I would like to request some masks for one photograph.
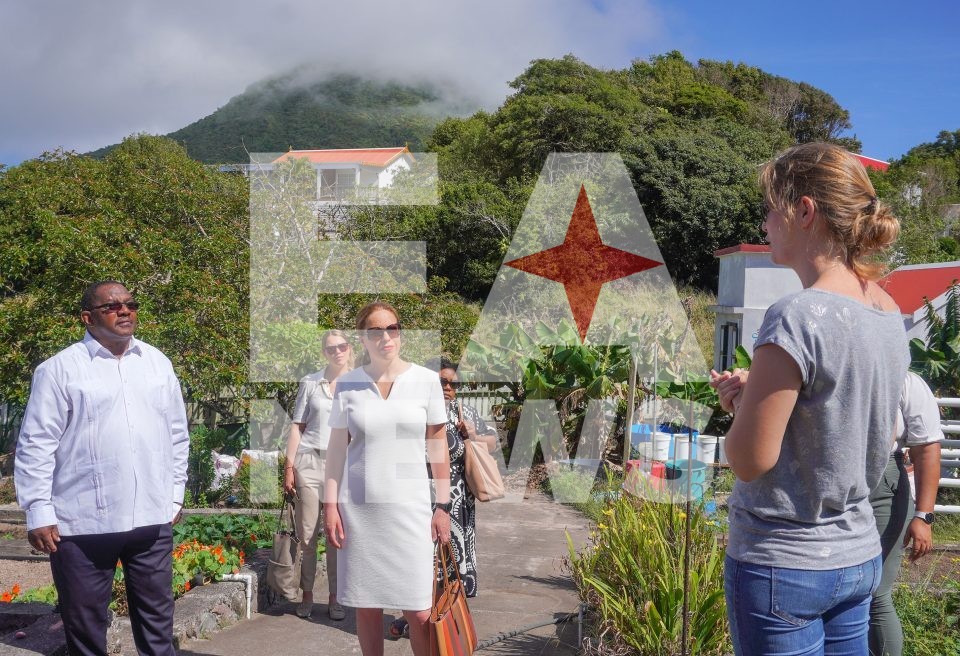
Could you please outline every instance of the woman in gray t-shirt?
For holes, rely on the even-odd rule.
[[[763,168],[759,179],[767,206],[764,226],[774,262],[794,269],[803,284],[803,291],[781,299],[768,309],[757,338],[748,384],[744,372],[714,374],[723,407],[737,414],[724,444],[727,457],[738,480],[730,500],[730,536],[725,569],[725,590],[735,651],[739,654],[806,653],[866,653],[870,596],[880,579],[880,546],[868,496],[880,478],[889,453],[898,399],[909,358],[901,314],[892,299],[874,281],[881,271],[868,258],[893,243],[899,231],[898,221],[880,201],[859,161],[837,146],[814,143],[791,147]]]

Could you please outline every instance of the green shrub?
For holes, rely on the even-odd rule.
[[[683,536],[686,516],[682,506],[642,501],[624,495],[608,503],[587,548],[577,554],[570,540],[571,569],[582,599],[597,611],[596,635],[602,636],[601,653],[637,652],[641,654],[666,655],[681,653],[684,568]],[[691,523],[688,654],[723,654],[731,651],[725,608],[722,573],[723,551],[707,518],[697,506],[691,510]]]

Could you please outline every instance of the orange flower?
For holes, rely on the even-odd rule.
[[[256,542],[259,540],[255,534],[250,534],[250,540],[255,543]]]
[[[219,545],[213,549],[213,553],[218,556],[222,555],[223,550],[222,546]]]
[[[18,584],[14,584],[11,591],[13,596],[17,596],[21,593],[21,588]]]
[[[184,584],[184,586],[185,592],[190,590],[191,588],[191,583],[188,581],[187,580]]]
[[[12,595],[8,592],[4,592],[0,597],[0,602],[11,602],[13,599]]]
[[[225,563],[225,559],[222,555],[218,555],[217,557],[218,561],[220,564],[224,564]]]

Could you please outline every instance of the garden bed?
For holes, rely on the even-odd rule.
[[[190,639],[208,638],[218,631],[239,621],[246,616],[246,584],[241,582],[219,582],[195,588],[175,602],[174,627],[174,638],[177,647]],[[52,605],[40,603],[0,603],[0,652],[10,656],[59,656],[67,653],[61,618]],[[108,652],[112,654],[136,654],[129,619],[115,615],[108,633]],[[253,612],[258,608],[258,566],[243,567],[241,573],[251,575],[253,586],[251,597]]]

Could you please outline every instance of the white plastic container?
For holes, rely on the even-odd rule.
[[[710,435],[699,435],[699,442],[700,456],[698,459],[708,464],[713,464],[717,460],[718,437]]]
[[[717,436],[718,443],[719,457],[719,461],[720,465],[727,466],[729,465],[725,452],[725,436]]]
[[[672,435],[674,442],[674,460],[686,460],[690,458],[689,435],[686,433],[676,433]],[[699,460],[696,441],[695,441],[693,459],[695,460]]]
[[[672,434],[658,431],[653,436],[653,458],[656,460],[660,460],[665,461],[670,459],[670,449],[673,438]]]

